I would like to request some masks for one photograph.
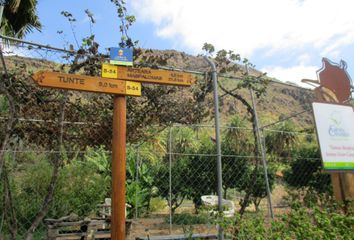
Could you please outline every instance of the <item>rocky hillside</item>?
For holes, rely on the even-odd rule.
[[[301,112],[310,107],[310,104],[314,96],[311,90],[305,89],[295,85],[285,84],[279,81],[272,81],[269,85],[266,96],[257,100],[257,110],[262,124],[268,124],[279,119],[279,117],[285,117],[298,112]],[[195,71],[204,72],[209,70],[209,66],[203,58],[190,55],[182,52],[178,52],[174,50],[167,50],[163,51],[155,50],[142,50],[143,52],[136,60],[136,64],[141,64],[147,61],[151,63],[151,59],[156,59],[154,63],[157,65],[162,65],[182,69],[186,69]],[[226,95],[221,89],[219,93],[221,97],[220,106],[223,122],[226,124],[230,116],[237,114],[245,117],[246,110],[239,101],[235,100],[233,97]],[[301,128],[311,125],[312,121],[312,116],[311,112],[302,114],[298,117],[293,119],[296,124]],[[233,89],[233,86],[236,86],[236,80],[220,77],[219,81],[229,89]],[[251,101],[249,92],[245,90],[240,90],[240,92],[247,100]],[[261,73],[256,70],[251,70],[251,74],[258,75]],[[210,107],[212,109],[212,96],[209,97]]]
[[[281,117],[285,117],[305,110],[310,108],[310,104],[314,97],[312,91],[307,89],[302,88],[295,85],[285,84],[281,82],[273,81],[269,84],[266,95],[267,96],[257,99],[257,110],[262,125],[268,124],[277,120]],[[158,51],[160,50],[149,50],[143,49],[135,62],[138,65],[144,65],[145,62],[150,62],[150,65],[167,66],[172,68],[185,69],[201,72],[209,71],[208,65],[203,58],[190,55],[185,53],[172,50]],[[241,103],[232,97],[227,95],[220,89],[219,92],[220,96],[220,110],[222,114],[222,118],[223,124],[227,124],[229,117],[235,115],[246,116],[246,110]],[[9,69],[13,68],[17,64],[25,63],[32,71],[47,69],[55,70],[59,70],[60,65],[49,61],[16,56],[6,57],[6,62]],[[312,115],[310,111],[292,119],[301,130],[312,125]],[[219,77],[219,81],[229,89],[233,89],[237,80]],[[250,95],[248,91],[244,89],[239,92],[246,99],[250,102]],[[210,105],[211,113],[213,108],[212,95],[210,94],[208,101]],[[252,70],[250,74],[259,74],[258,70]],[[213,117],[209,117],[205,122],[209,122]]]

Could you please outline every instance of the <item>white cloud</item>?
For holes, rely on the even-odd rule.
[[[231,49],[250,58],[257,49],[268,49],[273,53],[286,49],[295,50],[307,45],[327,54],[334,52],[340,47],[354,43],[354,19],[351,14],[354,4],[353,0],[266,0],[249,0],[245,1],[236,0],[135,0],[131,3],[139,20],[152,22],[156,27],[156,35],[170,39],[178,43],[180,47],[188,48],[198,53],[205,41],[214,44],[217,49]]]
[[[298,60],[299,64],[304,65],[309,64],[311,61],[311,55],[308,53],[304,53],[302,54],[297,57],[297,62]]]
[[[308,79],[317,80],[317,78],[316,71],[320,68],[316,66],[309,66],[297,65],[299,66],[288,67],[290,68],[280,67],[266,67],[262,69],[263,72],[267,72],[267,76],[276,78],[277,79],[284,82],[288,81],[304,87],[310,88],[311,86],[307,84],[301,82],[302,79]]]
[[[4,44],[2,47],[3,47],[2,51],[3,51],[4,56],[15,56],[28,57],[32,57],[30,50],[24,47],[18,47],[11,45]]]
[[[245,1],[239,0],[135,0],[131,2],[138,21],[145,21],[154,24],[157,36],[171,40],[172,44],[175,48],[186,49],[194,53],[200,53],[204,42],[212,43],[218,49],[231,49],[254,62],[271,76],[283,81],[291,81],[303,86],[300,80],[304,78],[316,79],[316,72],[319,68],[314,65],[320,64],[321,57],[338,58],[343,55],[345,49],[354,45],[354,18],[352,14],[354,7],[354,0],[249,0]],[[264,54],[262,56],[256,55],[260,53]]]

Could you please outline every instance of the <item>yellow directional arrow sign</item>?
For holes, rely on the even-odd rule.
[[[141,96],[141,84],[136,82],[118,80],[116,79],[111,79],[72,74],[67,74],[56,72],[40,71],[32,75],[32,77],[40,86],[45,87],[63,89],[85,91],[91,92],[106,93],[125,95],[136,96]]]
[[[174,71],[161,70],[146,68],[136,68],[130,67],[118,66],[107,64],[102,64],[102,77],[107,78],[114,78],[118,79],[134,81],[148,83],[152,83],[169,85],[188,86],[194,83],[194,79],[191,73],[189,73]]]

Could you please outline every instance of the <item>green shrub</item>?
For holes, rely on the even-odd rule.
[[[104,176],[97,173],[97,170],[93,164],[89,162],[84,162],[79,160],[75,160],[70,164],[64,167],[61,172],[53,203],[49,214],[55,217],[59,217],[73,213],[77,214],[79,216],[86,216],[92,213],[97,209],[96,205],[104,201],[105,198],[109,196],[110,183]]]
[[[283,215],[278,219],[273,220],[269,224],[264,221],[265,217],[259,214],[245,217],[241,219],[239,215],[236,216],[232,219],[225,219],[220,223],[225,230],[225,238],[228,239],[277,239],[297,239],[301,240],[324,239],[334,239],[338,240],[345,239],[354,239],[353,234],[354,218],[352,214],[345,215],[345,214],[327,209],[321,209],[317,207],[313,208],[307,208],[297,204],[293,204],[294,208],[293,207],[289,213]]]
[[[166,208],[168,203],[167,202],[166,200],[158,197],[154,198],[151,198],[150,203],[150,212],[157,212],[162,210]]]
[[[154,180],[153,176],[154,170],[149,161],[145,160],[137,151],[132,145],[128,145],[127,149],[126,166],[126,203],[131,206],[127,209],[127,217],[130,218],[136,213],[139,215],[144,215],[149,211],[150,205],[150,200],[153,195],[157,195],[155,193],[156,187],[153,186]]]
[[[74,213],[80,216],[86,216],[94,212],[97,204],[103,201],[105,197],[109,197],[109,192],[110,182],[103,176],[97,173],[96,165],[88,161],[83,161],[80,159],[73,159],[60,169],[59,177],[47,217],[53,218],[57,218]],[[49,156],[37,155],[37,159],[33,157],[33,153],[28,153],[28,156],[23,155],[20,159],[30,159],[17,167],[11,175],[11,189],[15,205],[17,219],[20,227],[26,229],[40,209],[47,194],[49,184],[51,179],[53,168],[47,159]]]
[[[331,191],[330,182],[330,178],[329,174],[321,172],[322,168],[320,157],[320,153],[318,147],[313,147],[309,148],[305,147],[306,148],[299,149],[296,153],[296,158],[290,165],[290,169],[286,170],[284,175],[284,179],[289,186],[297,188],[306,187],[310,187],[318,192],[323,193],[327,193]]]
[[[29,226],[30,222],[38,212],[43,202],[43,200],[46,195],[52,172],[52,168],[48,161],[46,161],[43,159],[38,159],[38,161],[33,164],[27,164],[22,171],[17,172],[17,174],[13,177],[11,189],[15,203],[16,212],[17,220],[19,221],[20,225],[26,228]]]
[[[281,219],[272,223],[271,231],[272,239],[353,239],[353,232],[352,228],[354,225],[354,219],[352,216],[317,208],[311,209],[300,207],[301,208],[294,209],[288,214],[284,215]]]

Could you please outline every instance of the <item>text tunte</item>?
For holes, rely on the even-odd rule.
[[[58,76],[59,80],[59,82],[71,84],[78,84],[83,85],[85,84],[85,80],[81,78],[76,77],[64,76]]]

